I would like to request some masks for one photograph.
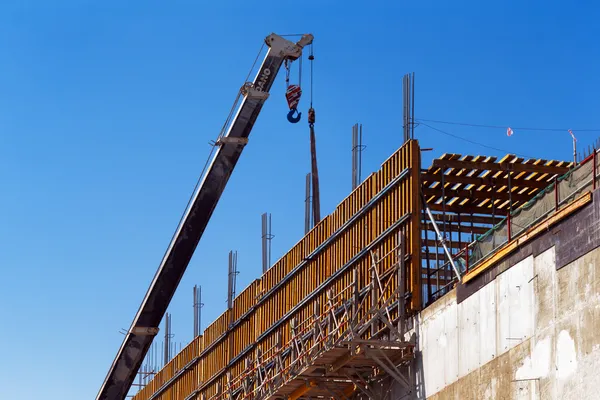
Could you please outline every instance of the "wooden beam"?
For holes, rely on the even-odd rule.
[[[288,399],[292,400],[296,400],[303,396],[303,395],[311,389],[318,386],[316,382],[314,381],[310,381],[306,382],[301,386],[294,390],[288,397]]]
[[[465,246],[468,242],[463,240],[460,248],[457,240],[453,240],[452,242],[448,241],[447,240],[446,245],[450,248],[461,249],[465,247]],[[437,243],[439,243],[437,240],[433,239],[426,239],[428,240],[423,240],[425,246],[434,247],[435,247]],[[465,235],[470,235],[470,232],[464,232]],[[431,255],[435,256],[434,252],[429,254],[431,259]]]
[[[473,226],[472,231],[475,234],[484,234],[491,228],[489,227]],[[448,232],[458,232],[458,225],[454,224],[446,224],[445,231]],[[471,232],[471,227],[461,226],[460,233],[470,234]],[[424,228],[432,231],[434,230],[433,226],[429,220],[428,222],[424,224]],[[440,232],[444,232],[443,224],[442,222],[438,222],[437,225]]]
[[[440,189],[423,188],[424,197],[432,197],[441,198],[444,194],[447,201],[455,197],[460,198],[488,200],[494,199],[495,200],[507,200],[512,199],[513,202],[520,201],[529,201],[533,196],[514,193],[510,196],[508,192],[498,192],[471,190],[457,190],[447,189],[444,191]]]
[[[462,205],[458,204],[446,205],[445,208],[446,213],[452,212],[451,213],[471,214],[469,213],[477,214],[492,215],[492,210],[491,205],[489,203],[481,207],[471,204]],[[443,212],[443,204],[428,203],[427,205],[431,211]],[[500,208],[498,205],[496,208],[496,216],[507,214],[506,207]],[[513,202],[513,209],[518,208],[519,204],[518,202]],[[479,200],[476,204],[483,202]]]
[[[569,171],[569,166],[560,166],[538,165],[533,164],[507,163],[504,162],[496,163],[454,160],[443,160],[437,159],[433,161],[433,166],[443,168],[478,169],[482,170],[499,171],[536,172],[540,173],[557,174],[561,175]]]
[[[504,216],[498,216],[494,217],[490,216],[476,216],[475,214],[472,218],[469,213],[461,212],[459,219],[459,214],[451,213],[447,212],[445,216],[446,222],[454,223],[458,223],[460,219],[460,224],[464,226],[470,226],[471,222],[475,224],[483,224],[494,225],[498,223],[504,219]],[[444,215],[438,212],[432,212],[435,221],[444,221]]]
[[[481,177],[476,177],[460,175],[450,175],[446,174],[444,177],[444,181],[451,184],[461,183],[462,184],[472,184],[478,186],[493,186],[497,187],[508,186],[508,179],[504,177],[495,178],[491,176]],[[519,189],[526,188],[535,188],[542,189],[547,187],[552,184],[552,181],[539,181],[531,179],[515,178],[511,178],[511,185]],[[441,174],[427,172],[422,174],[422,181],[429,185],[435,182],[441,182]]]

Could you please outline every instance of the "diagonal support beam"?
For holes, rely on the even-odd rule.
[[[368,388],[369,385],[361,378],[362,382],[360,381],[348,374],[348,375],[345,376],[352,381],[356,387],[370,399],[375,399],[377,398],[373,392]]]
[[[369,349],[366,350],[366,354],[391,376],[397,381],[407,388],[410,388],[410,383],[407,378],[406,378],[399,372],[395,366],[391,367],[388,365],[376,354],[374,350]]]
[[[455,273],[459,282],[462,282],[462,277],[461,273],[454,262],[452,256],[447,247],[445,243],[445,238],[442,236],[429,208],[429,207],[425,206],[426,212],[428,215],[440,242]]]

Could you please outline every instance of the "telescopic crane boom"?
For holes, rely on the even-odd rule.
[[[242,89],[243,99],[225,135],[217,141],[217,150],[184,215],[155,275],[127,334],[112,364],[95,400],[124,400],[158,330],[159,324],[163,317],[227,183],[247,141],[251,131],[280,69],[285,60],[297,60],[302,54],[303,48],[312,43],[313,38],[311,34],[304,35],[296,44],[274,33],[265,38],[268,51],[253,82],[245,84]]]

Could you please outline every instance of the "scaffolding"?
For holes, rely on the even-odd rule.
[[[313,315],[301,321],[292,320],[288,323],[292,338],[284,344],[279,333],[275,345],[266,349],[257,348],[255,357],[245,359],[245,371],[234,379],[228,372],[225,388],[219,384],[216,395],[209,397],[199,395],[200,400],[262,400],[283,398],[293,400],[301,398],[331,398],[336,399],[363,398],[378,400],[389,400],[391,383],[396,382],[410,390],[412,385],[410,377],[414,343],[405,339],[405,321],[403,312],[405,307],[404,276],[404,241],[400,237],[397,246],[380,258],[374,250],[370,254],[372,262],[370,269],[371,283],[359,291],[358,270],[354,268],[352,282],[337,292],[333,289],[328,290],[326,304],[315,303]],[[394,255],[396,260],[389,268],[385,268],[381,260]]]
[[[510,181],[511,174],[504,177],[509,179],[504,186],[504,192],[487,192],[492,199],[488,203],[487,210],[492,209],[493,216],[505,214],[496,224],[480,224],[480,234],[472,234],[471,241],[460,243],[449,256],[437,260],[438,268],[428,268],[426,281],[431,302],[440,297],[454,286],[460,279],[460,275],[465,274],[464,282],[472,279],[474,270],[478,273],[500,257],[504,256],[543,231],[539,226],[549,227],[552,223],[565,217],[588,202],[587,194],[598,187],[598,151],[595,150],[577,165],[557,161],[531,160],[516,169],[520,172]],[[460,273],[454,276],[447,274],[453,263]],[[439,246],[445,238],[436,243],[428,242]],[[423,262],[428,263],[429,258],[425,257]],[[483,214],[483,209],[479,209],[479,214]],[[430,218],[431,223],[434,224],[434,218]],[[493,166],[492,170],[500,168]],[[455,206],[452,211],[457,211]]]
[[[509,216],[517,214],[530,205],[533,199],[538,198],[562,176],[572,170],[573,163],[561,161],[537,159],[525,159],[509,154],[502,158],[453,154],[445,154],[433,161],[431,166],[421,173],[422,191],[422,232],[423,250],[422,254],[424,290],[424,303],[428,305],[451,290],[464,271],[466,262],[475,263],[482,251],[488,254],[508,239],[508,225],[504,223]],[[529,226],[524,220],[522,227]],[[472,252],[475,247],[479,252]],[[492,230],[497,234],[491,235]]]
[[[308,230],[307,235],[237,296],[231,306],[145,387],[135,400],[158,400],[171,399],[196,400],[359,399],[392,400],[391,387],[406,394],[415,392],[414,360],[416,348],[414,318],[418,312],[453,288],[459,280],[468,278],[469,269],[477,260],[476,247],[485,252],[488,241],[501,244],[503,231],[511,237],[519,233],[513,223],[526,215],[538,215],[531,203],[549,195],[548,186],[559,181],[559,196],[576,196],[579,181],[585,181],[596,170],[572,169],[572,163],[534,159],[526,161],[512,154],[502,158],[448,154],[436,159],[428,169],[422,169],[418,141],[410,140],[382,164],[381,170],[365,179],[333,212]],[[514,218],[505,230],[497,229],[493,235],[485,233],[505,225],[509,215]]]

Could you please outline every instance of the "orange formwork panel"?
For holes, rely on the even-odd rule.
[[[420,307],[420,274],[415,272],[420,263],[419,217],[420,213],[419,179],[420,167],[418,142],[413,140],[406,143],[381,165],[380,170],[372,174],[335,208],[332,214],[324,218],[307,234],[258,279],[240,293],[234,300],[232,309],[225,312],[204,330],[202,346],[198,346],[194,356],[197,361],[191,374],[185,369],[185,362],[170,363],[136,396],[135,400],[202,399],[207,400],[225,393],[229,385],[239,380],[250,362],[275,356],[277,347],[290,341],[294,332],[303,332],[305,322],[332,305],[352,295],[353,284],[360,290],[371,286],[373,258],[377,259],[381,271],[387,270],[397,262],[392,259],[399,231],[407,237],[405,242],[407,289],[412,295],[407,311],[417,311]],[[166,385],[170,387],[162,391],[174,397],[156,397],[157,390]],[[385,291],[388,295],[396,290],[396,282],[392,283]]]

